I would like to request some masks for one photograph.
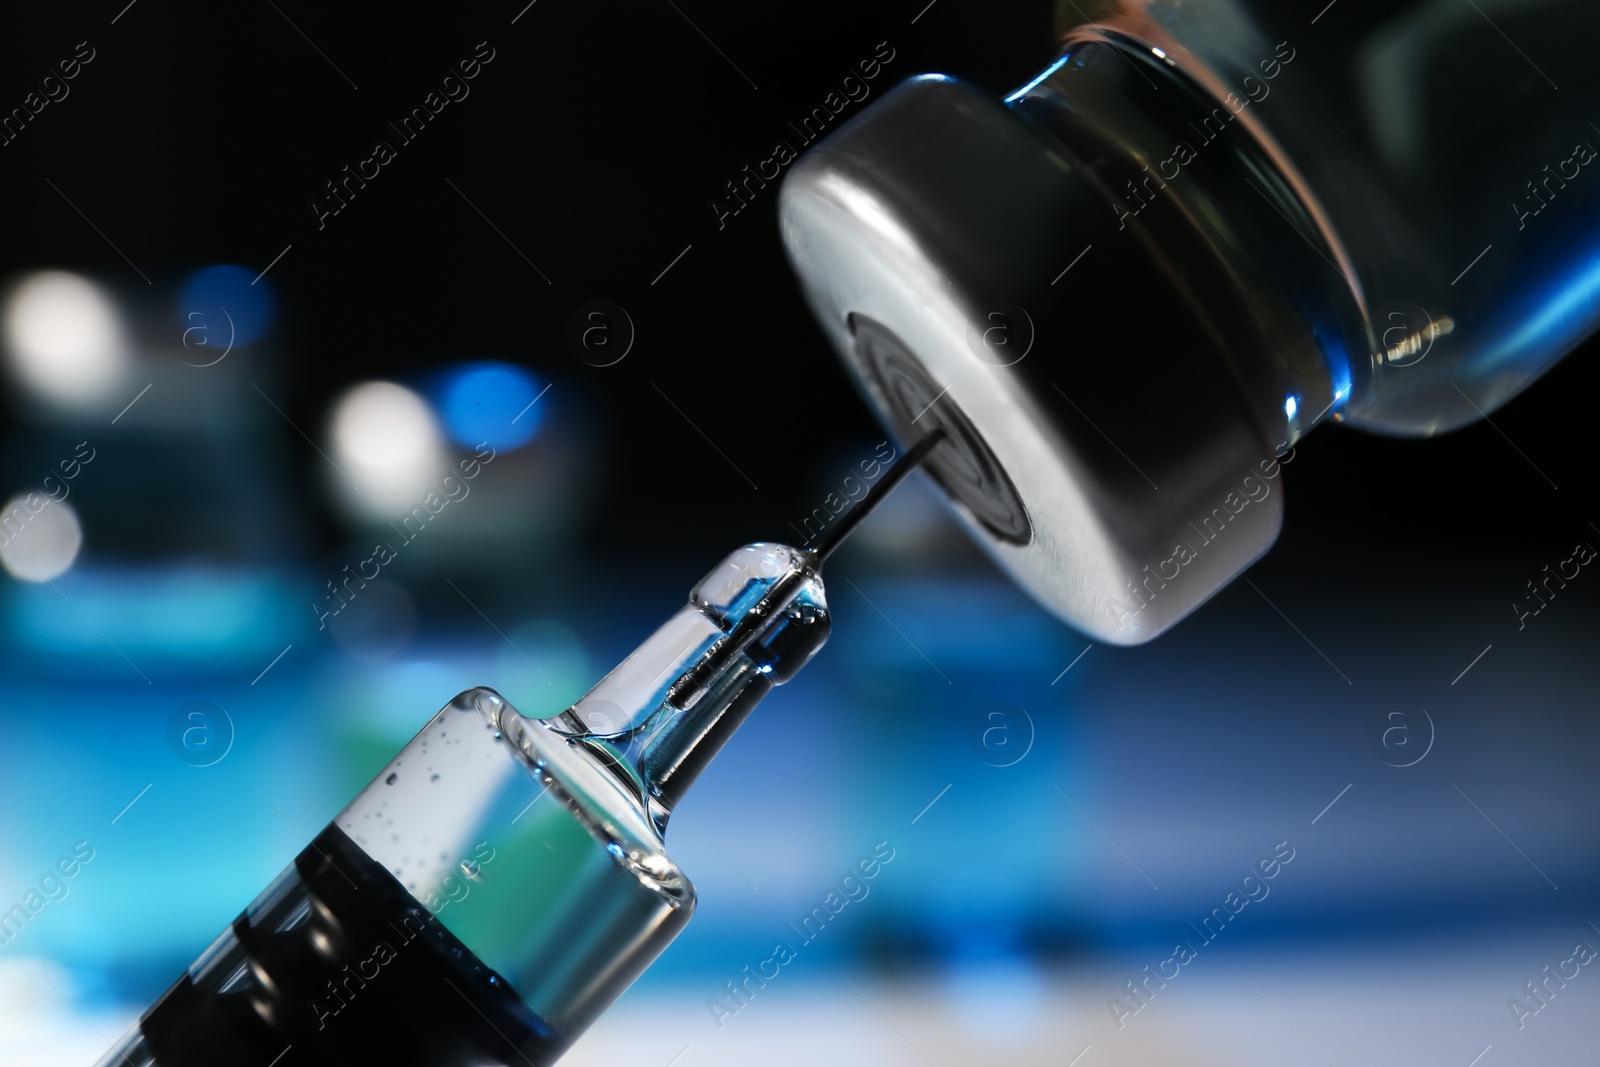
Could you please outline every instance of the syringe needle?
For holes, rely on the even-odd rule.
[[[945,430],[939,426],[913,446],[902,458],[864,497],[845,513],[843,518],[824,539],[810,550],[819,568],[856,527],[909,472],[920,464],[945,437]]]

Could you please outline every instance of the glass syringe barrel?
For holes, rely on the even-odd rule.
[[[830,623],[814,555],[781,545],[755,544],[737,550],[691,590],[689,603],[570,709],[550,722],[553,728],[622,745],[637,753],[634,761],[658,824],[663,828],[673,804],[771,686],[790,679],[826,641]]]
[[[829,616],[812,555],[781,545],[751,545],[734,552],[695,587],[689,603],[572,708],[551,720],[529,720],[490,689],[469,690],[440,711],[161,998],[101,1063],[103,1067],[208,1067],[230,1065],[383,1063],[388,1067],[549,1065],[643,971],[687,923],[696,899],[692,885],[663,850],[662,829],[681,793],[759,699],[798,670],[827,638]]]

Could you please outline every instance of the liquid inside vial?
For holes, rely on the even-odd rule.
[[[644,969],[687,921],[694,904],[693,888],[666,856],[630,777],[607,759],[605,746],[563,736],[519,715],[488,689],[465,692],[428,724],[142,1018],[139,1027],[101,1063],[134,1067],[182,1067],[383,1064],[398,1067],[545,1067]]]

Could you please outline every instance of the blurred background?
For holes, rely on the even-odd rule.
[[[865,58],[883,64],[871,92],[930,69],[1008,92],[1051,56],[1048,2],[783,6],[547,0],[398,11],[391,6],[110,2],[6,12],[0,105],[28,109],[0,144],[0,201],[5,211],[0,519],[0,908],[47,898],[0,950],[0,1062],[90,1064],[433,713],[466,686],[492,685],[528,714],[559,712],[677,607],[693,582],[734,546],[757,539],[803,542],[883,439],[802,307],[778,245],[774,185],[728,215],[725,190]],[[1589,418],[1600,375],[1591,344],[1482,426],[1422,443],[1319,429],[1286,467],[1286,532],[1267,559],[1169,635],[1142,649],[1095,647],[1033,606],[972,548],[920,476],[895,493],[829,567],[835,634],[812,668],[765,703],[686,800],[669,843],[701,891],[697,918],[662,960],[575,1048],[568,1062],[1018,1064],[1551,1063],[1594,1047],[1600,973],[1527,990],[1600,936],[1598,579],[1580,572],[1534,617],[1511,607],[1600,530]],[[883,841],[894,861],[775,981],[739,1000],[728,990]],[[1212,943],[1195,928],[1273,853],[1293,856]],[[464,59],[478,67],[436,110],[400,129]],[[1142,983],[1183,941],[1199,947],[1164,986]],[[477,471],[448,495],[441,476],[465,460]],[[76,875],[40,884],[69,855]]]

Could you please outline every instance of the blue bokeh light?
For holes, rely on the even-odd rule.
[[[441,377],[435,398],[448,433],[459,444],[470,447],[486,442],[497,450],[513,449],[524,445],[535,436],[543,418],[542,406],[534,403],[546,387],[527,370],[510,364],[495,362],[475,362],[452,368]]]
[[[185,346],[198,351],[201,346],[219,353],[234,347],[247,345],[263,336],[272,326],[276,313],[276,300],[267,281],[245,267],[230,265],[214,265],[197,270],[185,280],[179,294],[177,312],[185,333]]]

